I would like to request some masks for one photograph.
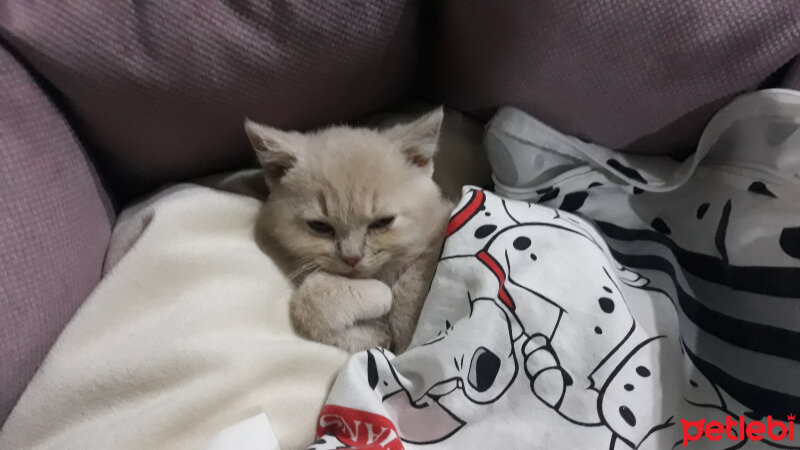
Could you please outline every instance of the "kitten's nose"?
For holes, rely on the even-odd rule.
[[[347,264],[352,267],[354,267],[359,263],[363,256],[357,255],[353,256],[342,256],[342,260]]]

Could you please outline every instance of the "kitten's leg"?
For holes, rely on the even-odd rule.
[[[434,274],[437,260],[436,254],[428,254],[421,257],[407,268],[399,277],[392,287],[393,303],[389,318],[389,325],[393,342],[393,350],[398,354],[406,350],[414,333],[418,319]]]
[[[379,346],[389,347],[390,339],[389,332],[384,316],[389,313],[392,303],[392,293],[388,286],[380,281],[369,279],[351,279],[323,272],[317,272],[308,276],[296,290],[290,302],[290,312],[294,327],[303,336],[324,343],[331,344],[352,352]]]

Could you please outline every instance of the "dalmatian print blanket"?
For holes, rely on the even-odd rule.
[[[696,152],[687,160],[625,155],[565,135],[514,109],[502,109],[488,126],[485,141],[495,175],[495,193],[467,186],[451,218],[441,258],[410,349],[399,356],[378,348],[354,355],[340,373],[318,421],[318,441],[310,448],[417,449],[555,449],[800,448],[800,434],[792,418],[800,409],[800,104],[800,93],[773,89],[743,96],[721,110],[707,126]],[[684,440],[685,424],[741,422],[727,434]],[[748,435],[742,429],[753,421],[779,420],[792,432],[778,437]]]

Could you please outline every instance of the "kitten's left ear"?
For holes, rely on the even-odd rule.
[[[433,173],[433,159],[438,147],[438,142],[443,116],[443,109],[441,106],[410,123],[397,125],[385,131],[388,136],[399,141],[401,151],[408,161],[415,166],[428,169]]]

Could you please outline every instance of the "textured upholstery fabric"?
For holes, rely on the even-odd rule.
[[[244,115],[282,127],[306,128],[349,119],[378,110],[407,93],[415,66],[418,14],[416,2],[403,0],[330,2],[324,0],[267,2],[258,0],[235,2],[222,1],[116,2],[104,0],[80,0],[65,2],[31,2],[27,0],[8,0],[0,10],[0,29],[4,38],[64,95],[81,121],[80,129],[97,148],[98,165],[114,189],[126,196],[144,192],[167,180],[181,179],[237,166],[251,157],[242,128]]]
[[[435,23],[437,43],[429,56],[429,94],[455,108],[487,116],[499,105],[514,105],[558,129],[611,148],[647,153],[690,152],[711,115],[737,93],[753,89],[800,52],[800,2],[767,0],[663,1],[640,0],[514,1],[497,4],[478,0],[448,0],[436,4]]]
[[[23,67],[4,49],[0,48],[0,425],[3,422],[58,334],[99,280],[112,219],[104,191],[97,182],[91,166],[66,122]]]

